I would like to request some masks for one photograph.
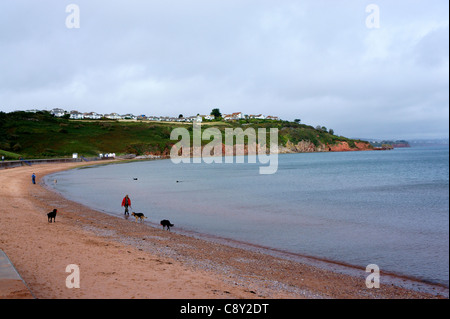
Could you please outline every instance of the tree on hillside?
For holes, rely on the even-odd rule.
[[[219,109],[220,108],[215,108],[211,111],[210,115],[212,115],[216,118],[218,118],[222,117],[222,115]]]
[[[316,130],[324,132],[327,132],[327,128],[324,126],[317,125],[315,128]]]
[[[298,124],[301,122],[301,119],[295,119],[294,122]]]
[[[334,135],[334,130],[333,129],[329,129],[328,133],[329,131],[329,134]]]

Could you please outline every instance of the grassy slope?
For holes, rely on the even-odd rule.
[[[85,156],[93,156],[99,153],[112,152],[119,154],[128,153],[143,154],[147,152],[157,153],[169,149],[176,141],[170,141],[170,133],[174,127],[185,127],[192,131],[192,126],[186,124],[143,122],[93,121],[75,121],[53,117],[46,112],[34,113],[19,112],[5,113],[0,112],[0,153],[8,159],[14,159],[20,156],[29,158],[62,157],[71,156],[72,153],[78,153]],[[283,121],[242,121],[238,123],[207,123],[203,128],[215,126],[223,132],[228,127],[235,128],[241,126],[244,130],[249,127],[256,128],[266,128],[275,127],[279,129],[279,143],[284,146],[288,140],[294,143],[304,140],[309,140],[315,144],[324,143],[333,144],[338,141],[347,141],[351,146],[354,141],[345,138],[332,135],[328,133],[316,130],[310,126]]]

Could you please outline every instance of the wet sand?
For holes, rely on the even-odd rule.
[[[74,163],[36,165],[0,170],[0,192],[3,203],[0,207],[0,247],[7,255],[35,297],[39,299],[143,298],[158,299],[198,299],[233,298],[256,299],[353,298],[448,298],[448,289],[443,289],[444,296],[434,293],[419,292],[391,284],[381,284],[380,289],[367,289],[365,282],[367,274],[364,270],[356,271],[356,275],[350,275],[332,270],[334,266],[326,268],[313,266],[295,259],[267,253],[265,249],[245,249],[241,247],[167,231],[156,225],[137,223],[133,217],[126,219],[107,215],[66,199],[43,186],[41,177],[54,172],[88,164]],[[80,288],[66,288],[66,278],[71,274],[65,271],[69,264],[79,265],[80,273]],[[46,214],[54,208],[58,209],[55,223],[48,223]],[[30,183],[33,171],[37,176],[37,185]],[[435,286],[431,290],[441,291],[443,287]],[[0,280],[0,291],[5,287]],[[0,298],[8,298],[3,293]]]

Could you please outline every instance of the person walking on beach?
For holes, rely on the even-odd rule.
[[[122,205],[120,206],[125,207],[125,211],[124,213],[125,215],[129,215],[128,207],[130,206],[131,208],[131,201],[128,195],[127,195],[123,198]]]
[[[32,175],[32,183],[35,184],[36,184],[36,176],[34,172]]]

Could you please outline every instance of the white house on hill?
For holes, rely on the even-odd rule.
[[[56,117],[63,117],[66,113],[66,111],[62,109],[58,108],[55,108],[51,110],[50,113]]]
[[[70,119],[82,119],[84,118],[83,114],[77,111],[71,111],[70,114]]]
[[[223,118],[223,119],[227,121],[230,120],[238,120],[243,119],[246,117],[241,113],[243,112],[234,112],[236,113],[228,114],[224,115]]]
[[[248,118],[251,119],[265,119],[265,116],[261,114],[257,114],[259,115],[249,115]]]
[[[102,117],[102,115],[95,112],[90,112],[88,113],[84,113],[83,116],[84,119],[101,119]]]
[[[110,114],[105,114],[105,117],[109,119],[113,119],[118,120],[123,118],[117,113],[112,113]]]
[[[123,114],[122,119],[130,119],[135,120],[138,118],[132,114],[129,113],[124,115]]]

